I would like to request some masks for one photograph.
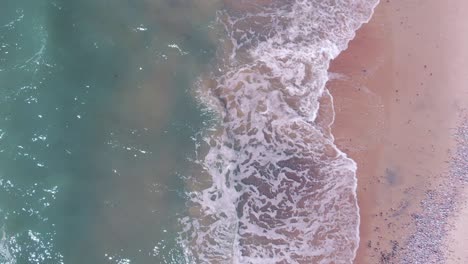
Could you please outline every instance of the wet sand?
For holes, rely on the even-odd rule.
[[[452,181],[450,167],[455,147],[454,132],[460,121],[460,113],[468,104],[468,74],[467,50],[462,49],[468,45],[468,36],[459,33],[468,31],[463,15],[468,11],[468,2],[461,0],[450,1],[450,5],[444,1],[430,0],[426,1],[382,0],[370,22],[362,27],[348,49],[331,64],[332,79],[328,86],[334,98],[336,117],[333,130],[337,145],[358,163],[358,196],[361,213],[361,240],[355,263],[444,263],[444,254],[448,255],[449,247],[445,244],[452,239],[446,234],[454,234],[449,229],[455,218],[449,219],[457,207],[457,189],[448,183]],[[450,263],[464,263],[463,249],[453,247]]]

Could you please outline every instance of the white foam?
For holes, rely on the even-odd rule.
[[[4,228],[3,226],[0,230],[1,231],[0,246],[0,261],[5,264],[16,264],[16,260],[15,259],[10,252],[9,245],[8,247],[8,242]]]
[[[319,99],[325,92],[329,62],[345,49],[358,27],[369,19],[377,0],[297,0],[246,14],[224,13],[220,14],[233,48],[230,55],[220,59],[222,66],[213,75],[213,85],[200,88],[202,100],[212,106],[218,113],[222,122],[221,129],[207,140],[210,148],[204,158],[197,163],[204,165],[201,173],[211,176],[211,186],[191,193],[193,205],[200,210],[182,223],[186,226],[184,242],[189,259],[198,263],[352,263],[359,241],[358,231],[359,215],[356,197],[356,163],[350,159],[333,144],[333,137],[326,136],[315,122],[320,104]],[[263,25],[257,21],[268,21]]]

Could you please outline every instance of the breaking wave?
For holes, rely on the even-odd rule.
[[[359,210],[356,197],[356,164],[335,146],[330,130],[334,117],[332,97],[325,88],[330,61],[345,49],[359,27],[370,19],[378,0],[347,0],[243,1],[227,1],[227,9],[218,14],[219,22],[225,30],[215,70],[201,79],[198,92],[200,100],[218,114],[221,121],[219,127],[204,140],[205,151],[196,163],[200,169],[192,178],[190,216],[182,220],[185,230],[182,235],[188,261],[199,263],[352,263],[359,241]]]

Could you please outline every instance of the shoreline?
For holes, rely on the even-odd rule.
[[[437,228],[431,220],[434,216],[427,213],[427,199],[435,201],[437,191],[444,183],[444,176],[449,174],[451,155],[456,146],[452,131],[458,124],[458,113],[467,106],[467,90],[462,88],[468,81],[463,72],[468,70],[468,63],[462,61],[460,54],[467,54],[462,47],[468,44],[468,37],[462,38],[457,35],[462,29],[463,11],[468,11],[468,4],[459,0],[451,5],[433,0],[421,4],[398,1],[382,1],[375,10],[373,18],[358,30],[355,39],[350,42],[348,49],[340,54],[330,66],[331,78],[327,86],[334,98],[336,116],[332,128],[337,146],[358,164],[358,201],[361,215],[360,242],[355,263],[390,263],[397,260],[414,261],[424,260],[428,263],[437,263],[448,253],[445,244],[449,219],[445,219],[441,232],[428,237],[422,236],[420,228]],[[425,254],[426,250],[436,250],[427,238],[435,239],[444,252]],[[439,201],[430,206],[442,205]],[[416,245],[424,248],[418,250]],[[439,20],[431,19],[440,16]]]

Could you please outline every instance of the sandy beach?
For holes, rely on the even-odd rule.
[[[429,0],[425,1],[383,0],[376,9],[372,20],[361,28],[347,50],[340,55],[331,65],[331,79],[328,86],[334,98],[336,117],[333,130],[337,145],[358,163],[358,196],[361,218],[360,234],[361,239],[355,263],[468,263],[468,252],[457,242],[465,239],[459,235],[464,227],[460,223],[468,221],[466,212],[460,214],[462,185],[466,185],[466,172],[456,171],[465,175],[453,175],[453,158],[456,154],[457,144],[454,134],[460,125],[468,103],[468,74],[468,51],[464,49],[468,44],[468,35],[459,33],[468,31],[464,16],[468,11],[468,2],[462,0],[446,1]]]
[[[457,214],[452,223],[453,227],[449,234],[447,239],[448,251],[448,263],[466,263],[468,260],[468,251],[467,247],[468,243],[468,229],[466,226],[466,222],[468,218],[468,200],[468,188],[465,187],[464,194],[465,203],[461,203]]]

